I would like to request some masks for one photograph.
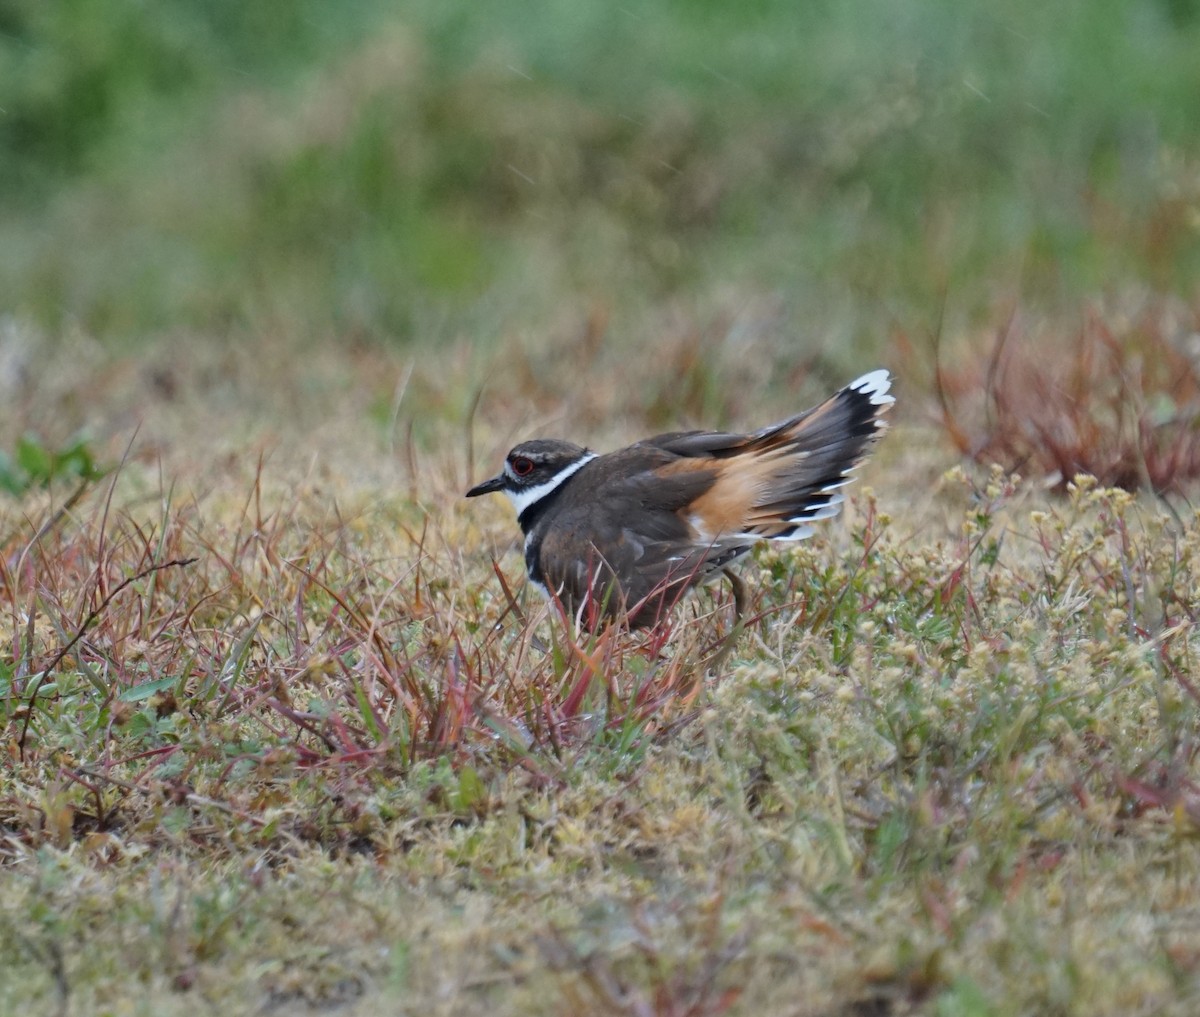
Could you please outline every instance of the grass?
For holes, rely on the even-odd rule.
[[[1196,445],[1197,411],[1200,406],[1200,378],[1184,337],[1194,334],[1194,325],[1180,308],[1143,308],[1133,320],[1108,321],[1100,312],[1089,313],[1074,335],[1039,334],[1017,315],[997,331],[990,358],[959,372],[936,369],[936,381],[946,430],[961,453],[981,462],[999,462],[1011,469],[1033,471],[1062,486],[1078,473],[1089,474],[1107,485],[1132,490],[1143,488],[1163,494],[1184,494],[1200,470]],[[975,402],[975,419],[965,419],[955,407]]]
[[[421,507],[403,497],[402,469],[378,455],[387,431],[377,423],[351,444],[331,405],[298,417],[264,464],[219,453],[166,470],[133,454],[60,514],[71,481],[31,490],[6,515],[6,766],[0,787],[0,846],[6,861],[0,940],[7,970],[2,1008],[50,1012],[173,1013],[205,1005],[252,1011],[612,1013],[1189,1013],[1200,991],[1194,936],[1200,791],[1194,777],[1193,588],[1200,543],[1157,503],[1078,479],[1063,499],[1000,471],[968,476],[910,415],[886,440],[841,520],[792,552],[761,551],[746,568],[758,618],[716,670],[703,661],[729,622],[724,597],[701,594],[679,613],[669,637],[624,638],[605,655],[568,637],[522,590],[514,527],[503,507],[466,503],[462,438],[411,455]],[[202,413],[165,402],[142,425],[150,447]],[[379,364],[364,350],[338,394],[366,407]],[[319,360],[296,363],[282,390],[337,371]],[[258,390],[251,354],[239,385]]]
[[[990,321],[996,304],[1018,297],[1059,314],[1110,285],[1187,293],[1195,277],[1197,71],[1193,57],[1200,20],[1188,0],[1149,3],[1135,11],[1118,2],[950,4],[936,0],[805,7],[770,0],[736,15],[711,4],[640,3],[619,12],[599,3],[552,7],[532,24],[520,4],[493,4],[468,16],[438,3],[344,5],[333,20],[319,3],[277,0],[271,33],[235,5],[174,2],[135,17],[109,0],[87,0],[58,17],[30,4],[0,24],[6,117],[0,119],[0,166],[16,185],[0,199],[6,242],[0,256],[2,306],[58,330],[74,321],[107,342],[135,347],[151,335],[191,329],[249,340],[279,330],[316,342],[347,335],[397,345],[540,327],[564,307],[615,302],[615,326],[627,333],[643,324],[647,308],[676,304],[702,318],[739,311],[749,300],[774,301],[782,331],[805,336],[843,372],[889,328],[923,326],[944,303],[955,328]]]
[[[813,1017],[1194,1014],[1200,996],[1197,732],[1195,467],[1198,163],[1195,3],[1009,3],[709,4],[559,5],[532,19],[523,6],[356,5],[168,3],[130,15],[106,0],[80,0],[59,12],[26,3],[0,14],[0,380],[0,968],[0,1013],[715,1014],[776,1013]],[[895,425],[853,487],[845,515],[787,553],[761,548],[744,566],[753,619],[726,655],[728,593],[698,593],[660,630],[601,641],[569,633],[525,587],[518,532],[506,506],[461,498],[522,437],[559,434],[603,450],[663,429],[758,426],[782,418],[875,365],[897,374]]]

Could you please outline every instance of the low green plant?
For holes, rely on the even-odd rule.
[[[0,452],[0,489],[15,497],[19,497],[36,488],[47,488],[61,481],[91,482],[102,477],[107,471],[97,463],[91,444],[85,437],[77,437],[58,448],[51,447],[37,435],[27,434],[19,439],[12,453]]]

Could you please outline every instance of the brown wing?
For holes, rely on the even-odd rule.
[[[698,541],[685,509],[713,485],[717,475],[700,459],[682,460],[665,450],[649,448],[643,443],[596,460],[586,468],[595,471],[594,483],[579,486],[591,493],[566,500],[542,536],[540,558],[543,577],[549,590],[561,597],[568,610],[574,613],[584,604],[602,605],[605,614],[631,612],[631,625],[651,624],[687,589],[708,577],[713,571],[750,548],[752,541]],[[681,461],[691,465],[664,474],[665,467]]]
[[[710,577],[715,571],[750,549],[752,542],[744,540],[721,540],[703,545],[695,542],[677,515],[672,514],[677,539],[648,539],[645,525],[591,531],[589,541],[580,530],[587,522],[581,512],[577,520],[564,515],[544,535],[541,554],[543,576],[549,590],[559,597],[572,615],[589,604],[605,615],[627,614],[634,627],[653,623],[663,616],[686,590]]]
[[[839,492],[884,427],[883,416],[891,406],[886,372],[872,372],[840,391],[815,408],[749,435],[735,435],[699,432],[664,435],[651,441],[656,447],[683,456],[710,456],[715,483],[687,508],[698,540],[740,535],[746,538],[799,539],[810,534],[808,523],[836,514],[843,497]],[[681,459],[664,467],[666,473],[691,466],[689,460]]]

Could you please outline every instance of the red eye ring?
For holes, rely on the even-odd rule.
[[[516,457],[510,462],[514,473],[518,476],[524,477],[532,473],[534,469],[534,465],[533,461],[525,457]]]

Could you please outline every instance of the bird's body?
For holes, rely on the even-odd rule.
[[[518,444],[507,456],[503,473],[469,490],[468,497],[502,490],[514,504],[525,539],[525,561],[530,578],[578,619],[591,625],[623,615],[633,627],[656,624],[687,590],[717,574],[761,540],[799,540],[811,534],[809,523],[835,515],[843,498],[840,491],[884,426],[883,415],[892,404],[888,372],[880,370],[863,376],[811,410],[750,434],[694,431],[663,434],[601,456],[565,440],[541,439]]]

